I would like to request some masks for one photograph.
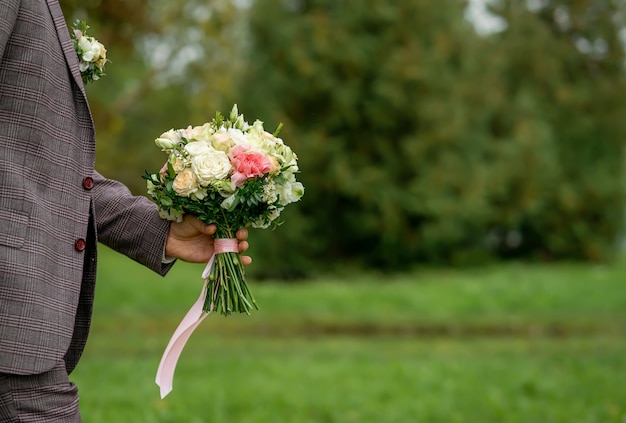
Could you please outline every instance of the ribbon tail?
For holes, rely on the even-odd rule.
[[[173,379],[176,366],[179,358],[186,343],[197,326],[208,316],[210,312],[204,312],[203,309],[208,286],[205,283],[198,299],[192,306],[179,325],[172,336],[164,352],[158,367],[155,382],[160,388],[161,399],[165,398],[173,389]],[[205,273],[209,273],[214,260],[214,255],[209,262],[203,274],[203,280]]]

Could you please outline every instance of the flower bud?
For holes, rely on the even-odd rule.
[[[182,140],[180,132],[171,128],[169,131],[163,133],[159,138],[155,139],[155,144],[163,150],[166,151],[172,150]]]
[[[238,116],[238,108],[236,104],[235,104],[231,110],[230,114],[229,119],[231,122],[235,122],[237,120]]]
[[[245,122],[244,117],[243,115],[239,115],[234,123],[234,128],[242,130],[244,129]]]

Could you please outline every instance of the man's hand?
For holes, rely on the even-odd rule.
[[[214,252],[213,235],[216,231],[216,226],[212,224],[208,225],[191,215],[185,215],[182,222],[173,222],[170,227],[166,243],[165,254],[168,257],[173,257],[187,262],[196,263],[205,263],[209,261]],[[239,241],[239,252],[242,253],[248,249],[248,243],[246,240],[248,236],[248,232],[245,228],[241,228],[236,232],[236,236]],[[252,259],[248,256],[241,256],[242,264],[247,265],[251,263]]]

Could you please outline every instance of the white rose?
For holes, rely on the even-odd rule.
[[[214,148],[218,150],[223,151],[227,153],[235,144],[235,143],[227,132],[222,129],[214,134],[211,138],[211,143]]]
[[[241,145],[247,145],[250,143],[249,142],[246,135],[240,130],[239,129],[229,128],[227,132],[230,138],[234,143],[234,144]]]
[[[229,159],[225,152],[217,150],[208,144],[203,142],[190,142],[184,148],[190,155],[191,166],[201,185],[205,187],[209,185],[213,181],[226,178],[229,174],[231,170],[231,164]]]
[[[78,47],[80,51],[84,54],[92,49],[91,48],[91,37],[82,36],[78,38]]]
[[[104,52],[105,55],[106,51],[104,46],[92,37],[82,36],[78,41],[78,46],[82,52],[82,59],[87,62],[94,62],[100,59],[100,55]]]
[[[213,130],[210,125],[211,124],[206,123],[206,124],[199,126],[192,127],[190,126],[184,130],[185,137],[190,141],[208,141],[213,132]]]
[[[255,150],[261,152],[265,154],[270,154],[271,150],[267,148],[267,143],[261,137],[259,133],[255,132],[251,132],[245,135],[249,146]]]

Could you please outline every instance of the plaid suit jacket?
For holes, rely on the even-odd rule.
[[[74,368],[85,345],[90,322],[95,283],[96,245],[99,240],[163,275],[170,267],[162,264],[163,248],[170,223],[160,219],[154,205],[144,197],[135,197],[120,183],[106,179],[94,171],[95,132],[78,66],[78,62],[58,0],[2,0],[0,10],[0,373],[33,374],[47,371],[64,358],[69,372]]]

